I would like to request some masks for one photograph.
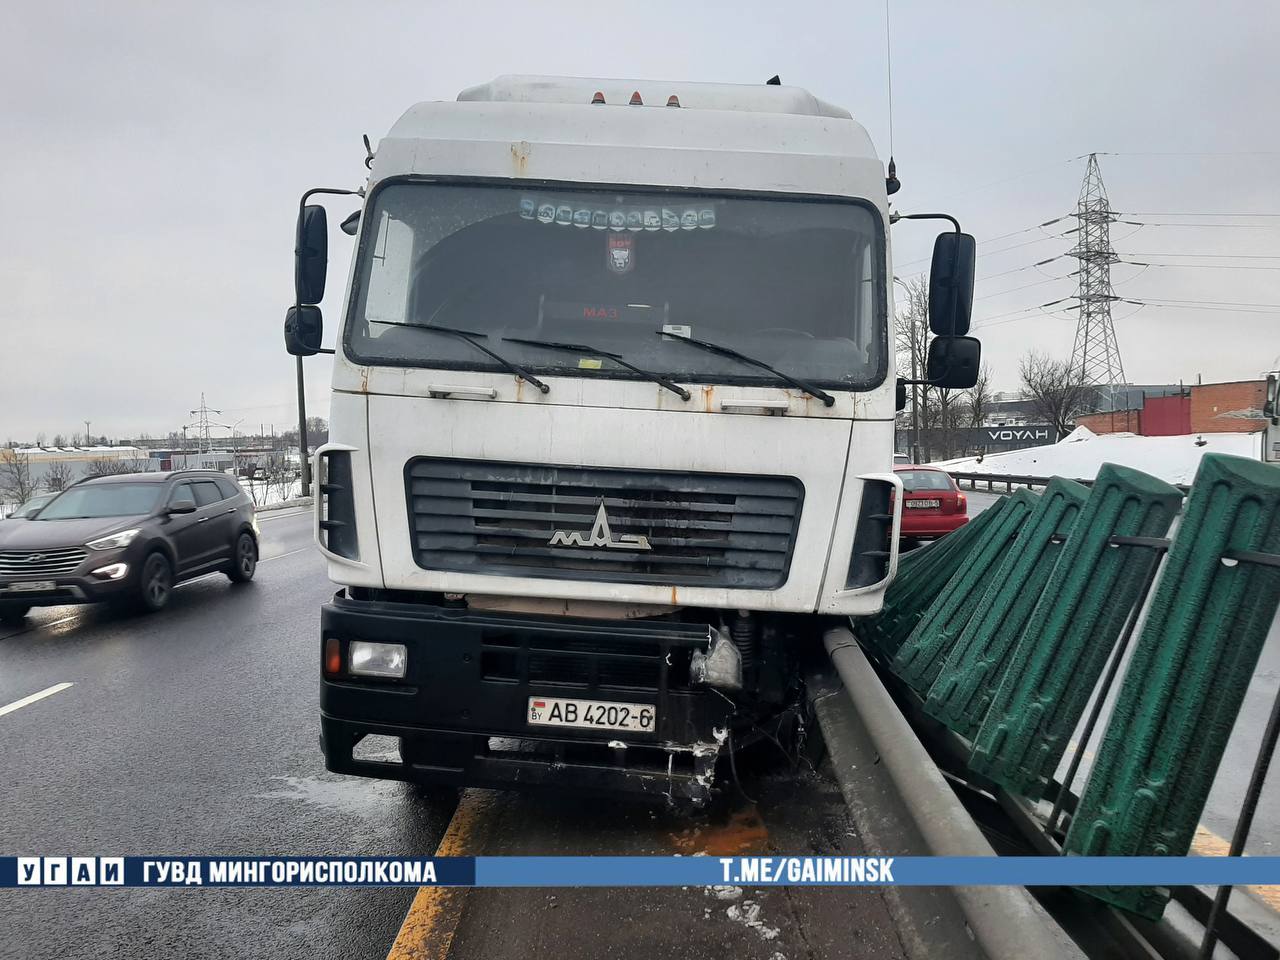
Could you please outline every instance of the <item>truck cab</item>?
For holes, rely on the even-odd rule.
[[[505,76],[447,101],[413,105],[376,147],[360,197],[356,247],[335,344],[329,441],[315,452],[317,543],[339,592],[321,611],[322,745],[330,771],[435,783],[621,791],[702,802],[714,791],[718,762],[752,740],[802,722],[798,656],[824,619],[875,614],[896,568],[902,486],[893,473],[894,423],[902,389],[893,372],[887,174],[864,129],[845,112],[793,87]],[[977,344],[965,334],[972,291],[972,240],[956,228],[934,250],[938,324],[929,381],[962,387],[977,365]],[[290,353],[318,350],[326,242],[324,209],[304,202],[298,226],[297,302],[285,325]],[[355,747],[371,733],[399,739],[399,760],[361,758]]]

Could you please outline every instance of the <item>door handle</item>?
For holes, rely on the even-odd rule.
[[[210,518],[206,516],[207,517],[198,518],[197,523],[203,523],[207,522]]]

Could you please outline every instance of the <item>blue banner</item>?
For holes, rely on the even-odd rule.
[[[0,856],[0,887],[49,886],[135,887],[420,886],[537,887],[601,886],[940,885],[1098,886],[1253,885],[1280,884],[1280,857],[843,857],[803,856],[693,857],[188,857]]]

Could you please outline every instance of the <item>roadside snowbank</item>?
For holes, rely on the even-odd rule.
[[[1203,455],[1210,452],[1223,453],[1258,459],[1261,455],[1260,433],[1207,433],[1202,435],[1147,437],[1126,433],[1097,435],[1082,425],[1056,444],[1019,450],[938,462],[934,464],[949,471],[999,475],[1062,476],[1074,479],[1093,479],[1103,463],[1114,463],[1138,469],[1171,483],[1190,484]]]

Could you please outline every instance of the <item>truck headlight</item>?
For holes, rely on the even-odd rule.
[[[407,662],[407,649],[405,645],[363,641],[351,641],[349,648],[349,672],[354,675],[397,678],[403,678],[406,672]]]
[[[91,549],[98,550],[105,550],[121,548],[129,545],[136,537],[140,533],[140,529],[129,529],[88,542],[86,546]]]

